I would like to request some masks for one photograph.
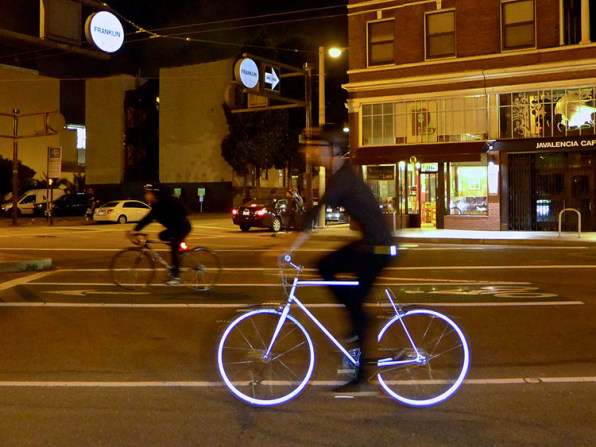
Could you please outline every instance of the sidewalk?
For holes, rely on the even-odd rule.
[[[396,235],[397,243],[463,244],[536,246],[557,247],[585,247],[596,248],[596,232],[584,233],[578,238],[577,232],[563,232],[560,238],[557,232],[479,231],[424,229],[418,228],[399,229]],[[28,218],[24,217],[19,219],[19,226],[12,226],[12,219],[6,218],[0,218],[0,236],[10,234],[17,235],[28,229],[35,228],[50,230],[55,227],[94,225],[93,222],[86,222],[82,217],[75,217],[55,218],[53,227],[49,225],[45,218]],[[17,254],[2,251],[2,238],[0,237],[0,273],[23,271],[42,270],[53,268],[51,259]],[[357,238],[358,232],[350,230],[347,224],[332,224],[316,231],[312,239],[329,240],[343,240]],[[230,214],[194,214],[190,216],[193,225],[207,224],[219,227],[224,231],[233,231],[238,228],[232,224]]]

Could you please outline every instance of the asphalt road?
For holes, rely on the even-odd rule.
[[[381,290],[390,286],[402,303],[425,303],[452,316],[465,332],[470,343],[472,363],[467,381],[451,399],[432,408],[416,409],[403,406],[385,396],[350,399],[336,399],[328,390],[346,378],[337,372],[342,360],[339,351],[313,330],[318,365],[310,385],[299,398],[283,406],[265,409],[250,407],[234,398],[221,384],[215,363],[216,344],[228,321],[246,306],[283,300],[274,253],[286,246],[290,235],[255,231],[241,233],[226,220],[206,219],[196,223],[189,243],[216,249],[226,267],[219,286],[204,294],[162,285],[160,277],[145,291],[130,293],[110,283],[107,267],[113,254],[128,244],[123,233],[130,225],[89,225],[47,228],[8,229],[0,234],[0,251],[52,257],[56,269],[50,271],[0,275],[0,446],[181,446],[274,445],[335,446],[394,445],[431,446],[595,446],[596,394],[595,288],[596,251],[585,247],[402,245],[399,258],[384,273],[368,305],[371,314],[381,318],[389,312]],[[333,333],[345,330],[343,313],[326,290],[311,287],[297,294]],[[315,278],[316,259],[345,242],[322,231],[308,242],[295,258],[306,266],[305,277]]]

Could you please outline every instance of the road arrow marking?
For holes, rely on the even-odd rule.
[[[271,90],[274,90],[278,83],[279,83],[279,79],[273,67],[271,67],[271,73],[266,72],[265,75],[265,83],[271,85]]]

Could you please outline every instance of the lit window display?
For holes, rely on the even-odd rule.
[[[383,211],[390,213],[396,212],[397,207],[396,192],[396,179],[395,165],[382,165],[376,166],[370,165],[368,166],[363,166],[364,179],[369,186]]]
[[[503,139],[578,136],[595,134],[594,120],[596,111],[596,100],[593,87],[583,87],[585,88],[562,89],[553,89],[499,94],[499,137]]]
[[[488,215],[487,171],[487,167],[473,163],[450,163],[450,170],[449,207],[449,214],[454,215]]]
[[[487,113],[485,96],[470,96],[466,97],[433,98],[428,100],[400,101],[362,105],[362,146],[408,144],[442,142],[477,141],[487,139]]]

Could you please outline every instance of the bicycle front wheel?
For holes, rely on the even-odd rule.
[[[436,404],[450,397],[461,385],[469,368],[469,347],[463,332],[450,318],[438,312],[427,309],[410,309],[400,316],[395,316],[383,327],[378,336],[380,354],[383,359],[379,363],[378,381],[383,389],[393,398],[407,405],[414,406],[426,406]],[[384,361],[387,366],[381,366]]]
[[[221,276],[222,266],[218,256],[213,252],[205,248],[196,248],[184,252],[181,259],[180,276],[186,286],[198,291],[205,291],[211,289],[217,282]]]
[[[268,406],[282,404],[297,396],[304,388],[312,375],[314,367],[314,349],[312,341],[304,327],[293,316],[288,315],[274,343],[268,356],[264,356],[268,349],[282,313],[274,309],[260,309],[242,315],[234,320],[226,329],[219,343],[217,360],[219,372],[225,384],[236,397],[248,403],[259,406]]]
[[[132,290],[146,287],[153,279],[155,272],[155,267],[152,258],[140,248],[128,248],[117,253],[112,259],[110,265],[110,275],[113,282],[123,288]]]

